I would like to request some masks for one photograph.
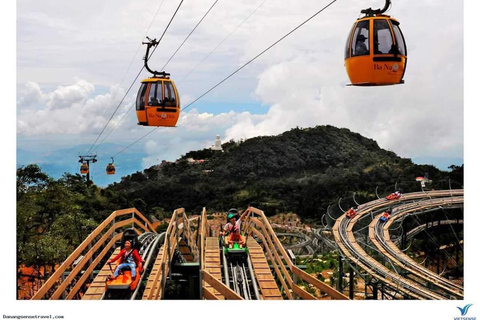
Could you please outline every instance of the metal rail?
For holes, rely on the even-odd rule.
[[[400,199],[389,201],[381,198],[363,205],[355,217],[350,220],[343,215],[338,218],[332,230],[337,244],[345,255],[348,258],[363,269],[372,276],[380,280],[385,283],[391,288],[397,289],[407,295],[419,299],[442,299],[443,297],[424,288],[409,280],[399,276],[392,276],[391,271],[367,255],[365,251],[360,247],[355,239],[353,228],[356,221],[369,214],[373,214],[373,212],[396,203],[414,201],[425,197],[425,192],[413,193],[403,195]],[[450,197],[453,195],[463,195],[463,190],[450,190],[446,191],[435,191],[427,193],[429,197]]]

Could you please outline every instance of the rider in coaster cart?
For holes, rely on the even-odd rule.
[[[352,206],[350,209],[346,211],[346,216],[349,218],[353,218],[357,213],[353,208]]]
[[[382,214],[380,218],[381,221],[386,222],[389,218],[392,211],[392,210],[393,209],[389,208],[385,210]]]
[[[242,236],[240,232],[242,219],[246,216],[247,210],[244,211],[237,221],[238,211],[235,209],[229,209],[227,217],[228,223],[224,227],[222,235],[226,235],[225,239],[225,243],[227,244],[229,248],[233,248],[233,243],[238,243],[239,247],[243,248],[245,244],[245,240],[244,236]]]
[[[136,271],[137,265],[141,271],[144,260],[140,256],[137,248],[132,247],[132,243],[131,240],[125,240],[124,247],[117,256],[107,262],[110,264],[119,259],[119,264],[115,270],[114,275],[107,280],[113,280],[117,278],[121,270],[128,267],[131,271],[132,280],[135,280],[136,276]]]
[[[395,192],[390,194],[386,197],[388,200],[392,200],[399,199],[401,197],[401,193],[399,191],[395,191]]]

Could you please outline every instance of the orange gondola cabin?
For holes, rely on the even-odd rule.
[[[82,163],[80,167],[80,170],[81,174],[88,174],[89,170],[89,168],[88,164],[84,163]]]
[[[107,175],[111,175],[115,174],[115,167],[113,163],[109,163],[106,168],[106,171]]]
[[[180,105],[178,93],[174,81],[168,78],[168,74],[164,73],[161,77],[156,76],[142,80],[140,88],[137,96],[136,105],[136,112],[139,125],[150,126],[157,126],[174,127],[178,120],[180,112]]]
[[[407,58],[407,52],[405,40],[399,26],[399,22],[395,19],[382,13],[387,10],[390,5],[390,0],[387,0],[384,8],[375,10],[370,9],[365,9],[361,11],[365,16],[357,20],[354,24],[346,42],[345,53],[345,66],[352,85],[359,86],[375,86],[401,84],[405,73]]]

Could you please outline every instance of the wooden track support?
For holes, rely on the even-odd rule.
[[[153,266],[150,272],[142,298],[142,300],[152,300],[154,299],[159,288],[160,281],[157,279],[161,279],[162,267],[162,262],[164,251],[164,246],[159,251]]]
[[[217,237],[206,237],[205,258],[205,264],[204,269],[215,278],[220,281],[222,281],[221,268],[219,245],[219,241]],[[214,289],[209,283],[205,282],[204,288],[204,292],[209,291],[203,296],[207,299],[223,300],[224,296],[218,291]]]
[[[265,257],[265,254],[259,244],[250,236],[247,240],[247,244],[249,251],[249,253],[257,282],[262,296],[264,300],[282,300],[282,296],[273,276],[269,266]]]
[[[106,263],[94,279],[85,293],[82,298],[82,300],[100,300],[105,292],[105,283],[107,278],[112,274],[110,268],[107,263]],[[112,255],[110,256],[109,261],[111,259],[120,253],[120,247],[117,247],[114,251]],[[116,267],[112,265],[112,268]]]

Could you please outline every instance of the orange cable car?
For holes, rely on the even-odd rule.
[[[107,175],[111,175],[115,174],[115,169],[113,157],[112,158],[112,162],[107,165],[106,167],[106,171]]]
[[[141,85],[137,94],[136,105],[136,112],[139,125],[148,126],[174,127],[178,120],[180,113],[180,106],[179,95],[176,87],[174,81],[169,78],[170,74],[151,70],[148,66],[149,51],[151,46],[155,46],[159,43],[146,37],[151,41],[142,43],[147,44],[147,48],[145,58],[145,68],[154,76],[141,81]]]
[[[389,8],[391,4],[390,0],[386,0],[385,8],[381,9],[373,10],[371,8],[360,11],[366,15],[357,20],[354,24],[347,40],[345,50],[345,66],[352,85],[359,86],[372,86],[391,85],[404,83],[403,78],[405,73],[407,60],[407,52],[405,40],[399,26],[399,22],[395,19],[383,14]]]
[[[83,174],[88,174],[89,170],[89,168],[88,164],[84,163],[82,163],[80,167],[80,173]]]

